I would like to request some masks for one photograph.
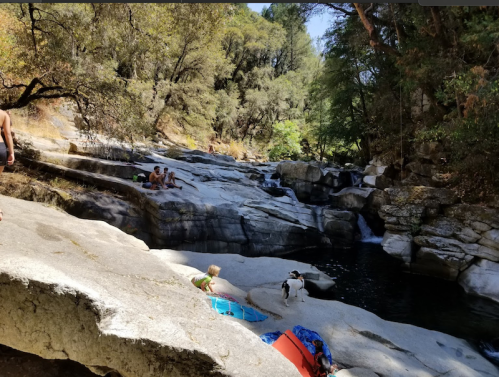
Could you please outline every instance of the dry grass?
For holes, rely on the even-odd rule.
[[[27,168],[21,165],[16,164],[12,172],[6,171],[0,175],[0,194],[8,196],[23,198],[22,194],[30,184],[35,183],[44,185],[65,191],[82,192],[94,192],[99,191],[105,194],[113,195],[114,194],[106,190],[98,190],[95,186],[75,181],[65,179],[39,170]]]
[[[242,159],[247,152],[246,148],[242,142],[231,141],[229,145],[227,154],[235,158],[236,159]]]
[[[55,110],[51,106],[43,104],[37,104],[36,106],[32,106],[28,109],[12,110],[11,113],[13,128],[14,131],[24,132],[36,137],[55,139],[62,139],[59,129],[52,123],[51,119],[55,117],[59,120],[66,126],[68,125],[68,121],[63,117],[57,114]]]
[[[59,177],[55,177],[55,178],[49,181],[49,185],[54,188],[65,190],[82,191],[83,187],[72,181],[67,180]]]
[[[0,174],[0,194],[7,196],[24,199],[25,195],[25,190],[29,187],[30,183],[34,181],[34,179],[23,173],[5,173]]]

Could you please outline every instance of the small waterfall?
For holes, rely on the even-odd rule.
[[[296,195],[292,189],[287,187],[282,187],[280,183],[280,178],[276,179],[271,179],[271,174],[264,174],[264,180],[261,186],[264,188],[278,188],[284,192],[286,196],[290,197],[295,203],[299,201],[296,196]]]
[[[381,243],[382,239],[382,237],[376,237],[372,231],[367,224],[364,218],[360,213],[358,216],[358,224],[361,234],[361,242],[368,243]]]
[[[279,188],[281,187],[280,183],[280,179],[271,179],[271,174],[267,173],[265,174],[264,175],[264,182],[262,183],[262,187],[268,187]]]
[[[361,187],[362,185],[362,179],[363,175],[355,171],[350,171],[350,181],[351,187]]]
[[[285,187],[281,187],[281,189],[285,191],[286,195],[292,199],[295,203],[299,201],[296,196],[296,195],[292,189],[290,188]]]

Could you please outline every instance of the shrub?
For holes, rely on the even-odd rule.
[[[177,159],[182,155],[182,151],[181,150],[178,146],[174,145],[170,147],[167,150],[164,155],[169,158],[173,159]]]
[[[272,144],[273,146],[269,153],[269,158],[274,161],[285,158],[289,158],[297,155],[301,153],[301,149],[300,142],[302,139],[300,131],[296,124],[288,120],[283,123],[281,122],[274,124],[273,129]]]
[[[194,139],[189,135],[188,136],[187,134],[186,141],[187,148],[192,149],[190,150],[196,149],[196,143]]]
[[[235,158],[236,159],[241,159],[246,150],[242,142],[231,141],[228,149],[227,154]]]

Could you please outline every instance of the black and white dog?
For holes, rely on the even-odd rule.
[[[287,302],[288,296],[289,298],[289,293],[291,288],[295,289],[295,297],[298,297],[298,291],[301,290],[302,303],[304,301],[303,296],[303,292],[305,285],[305,281],[303,277],[297,270],[294,270],[289,273],[290,278],[284,281],[282,285],[282,296],[284,299],[285,306],[289,306]]]

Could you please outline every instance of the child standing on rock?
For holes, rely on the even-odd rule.
[[[191,282],[197,287],[201,289],[203,292],[208,291],[214,292],[212,286],[216,283],[212,281],[212,278],[218,276],[221,268],[215,265],[210,265],[207,273],[198,275],[192,278]]]

